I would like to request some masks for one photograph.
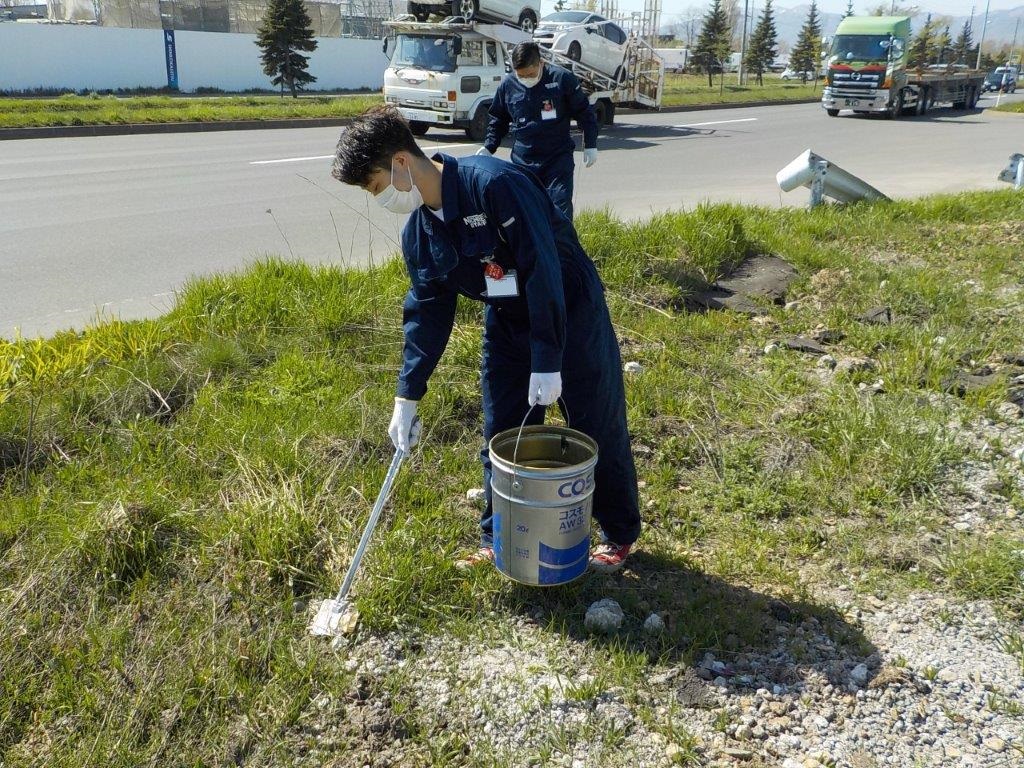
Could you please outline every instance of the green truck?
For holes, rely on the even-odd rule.
[[[876,113],[894,119],[904,115],[924,115],[933,106],[946,103],[957,109],[974,109],[983,88],[984,73],[971,70],[961,65],[946,64],[910,69],[908,63],[911,29],[910,17],[851,17],[841,20],[830,45],[827,62],[827,83],[822,96],[822,106],[830,117],[838,116],[841,110],[852,110],[856,113]]]

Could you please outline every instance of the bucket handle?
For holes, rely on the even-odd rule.
[[[520,443],[522,432],[530,415],[537,406],[535,403],[529,407],[519,429],[514,449],[512,468],[513,477],[511,486],[513,490],[521,490],[521,484],[518,479],[517,470],[518,465],[517,460],[519,443]],[[557,400],[561,407],[567,426],[571,426],[568,409],[564,399],[560,396]],[[543,409],[547,406],[541,406]]]

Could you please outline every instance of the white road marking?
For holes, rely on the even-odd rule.
[[[759,118],[745,118],[743,119],[738,119],[718,121],[706,122],[692,124],[678,125],[671,126],[675,128],[686,128],[735,123],[740,123],[757,121]]]
[[[269,160],[252,161],[248,164],[255,165],[264,165],[289,163],[331,159],[335,156],[333,155],[316,156],[300,157]],[[423,145],[421,149],[428,150],[438,150],[460,148],[458,147],[472,148],[471,144],[453,144],[451,145]]]

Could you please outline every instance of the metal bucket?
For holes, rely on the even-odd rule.
[[[515,581],[529,585],[552,586],[568,583],[584,573],[588,564],[594,471],[598,457],[597,443],[585,434],[567,427],[540,425],[507,430],[495,435],[488,445],[493,472],[491,479],[495,565],[499,571]]]

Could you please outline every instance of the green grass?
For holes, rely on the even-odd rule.
[[[965,350],[986,358],[1019,349],[1024,325],[1019,296],[1002,290],[1024,280],[1020,258],[1024,197],[1009,191],[807,212],[713,205],[630,224],[590,211],[577,220],[583,242],[602,272],[625,359],[640,361],[645,371],[626,380],[646,529],[632,570],[621,577],[593,577],[551,592],[515,586],[493,572],[461,575],[450,560],[475,542],[477,511],[465,501],[465,489],[478,486],[480,307],[463,304],[448,350],[422,406],[424,441],[401,476],[355,589],[365,632],[391,633],[409,644],[408,659],[428,662],[414,637],[445,638],[473,647],[508,639],[511,624],[531,615],[556,664],[564,656],[594,671],[592,678],[537,695],[577,703],[617,687],[652,730],[675,744],[680,765],[700,761],[693,738],[673,705],[662,715],[647,685],[652,667],[771,643],[769,601],[782,596],[795,616],[817,616],[839,642],[861,648],[866,641],[817,596],[821,585],[851,584],[892,594],[921,587],[991,601],[1020,616],[1021,529],[955,534],[943,512],[949,482],[969,452],[947,428],[952,417],[980,418],[1003,397],[999,388],[955,402],[933,398]],[[192,281],[163,318],[111,323],[46,339],[0,342],[0,659],[0,750],[8,766],[290,764],[299,762],[305,724],[327,695],[342,708],[355,682],[346,662],[354,651],[305,637],[307,600],[333,592],[356,544],[392,451],[386,433],[401,345],[401,300],[407,285],[399,259],[361,272],[268,260],[240,273]],[[768,324],[732,314],[687,314],[687,294],[755,251],[779,253],[800,269],[796,309],[769,308]],[[412,668],[394,668],[372,683],[408,729],[409,765],[508,765],[480,733],[440,727],[419,704]],[[839,354],[873,356],[880,372],[822,381],[812,359],[787,351],[759,354],[770,340],[821,325],[846,333]],[[582,641],[583,608],[599,597],[616,597],[628,615],[622,636]],[[852,318],[877,303],[890,305],[901,320],[889,327],[864,326]],[[536,756],[564,754],[582,734],[552,730]],[[650,639],[639,628],[650,611],[667,611],[667,633]],[[361,743],[343,708],[336,712],[341,749]],[[592,735],[614,754],[624,736],[613,729]],[[886,394],[867,396],[857,386],[881,377]],[[920,544],[922,531],[937,533],[942,544]]]
[[[304,97],[297,99],[268,96],[232,96],[205,98],[189,98],[164,96],[120,97],[93,95],[88,96],[66,95],[55,98],[0,98],[0,127],[35,127],[250,120],[301,118],[342,118],[356,116],[381,100],[378,94]]]
[[[271,96],[242,96],[200,97],[85,95],[68,94],[53,98],[0,97],[0,128],[101,125],[308,118],[344,118],[357,116],[370,107],[381,102],[379,94],[366,94],[335,96],[309,96],[296,99]],[[671,106],[814,98],[821,93],[809,84],[785,83],[773,75],[766,76],[765,86],[736,86],[736,75],[726,75],[724,91],[720,93],[719,78],[709,90],[706,78],[694,75],[666,75],[664,106]]]
[[[739,85],[736,73],[713,77],[713,86],[709,87],[706,75],[666,74],[663,101],[664,106],[690,106],[725,103],[741,103],[764,101],[782,101],[812,99],[820,99],[822,82],[783,81],[776,74],[765,74],[764,85],[757,85],[753,76],[749,76],[747,85]]]
[[[1018,102],[1013,102],[1001,104],[997,107],[993,107],[991,108],[1002,112],[1019,113],[1024,113],[1024,101],[1016,101]]]

